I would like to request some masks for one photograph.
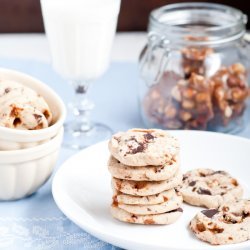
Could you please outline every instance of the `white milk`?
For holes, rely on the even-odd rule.
[[[46,33],[49,41],[52,57],[53,66],[57,72],[67,78],[75,80],[90,80],[98,78],[104,73],[108,66],[110,57],[110,53],[115,32],[120,5],[120,0],[41,0],[43,17],[45,24]]]

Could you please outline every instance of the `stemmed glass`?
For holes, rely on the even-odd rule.
[[[70,110],[74,114],[74,119],[65,124],[65,136],[64,145],[68,147],[79,149],[83,148],[101,140],[106,139],[110,136],[111,132],[110,128],[103,124],[90,121],[90,113],[94,105],[87,97],[87,93],[89,85],[106,71],[108,67],[110,59],[110,53],[114,36],[116,30],[117,22],[120,6],[120,0],[41,0],[42,11],[45,28],[51,51],[53,68],[61,75],[70,82],[75,91],[75,96],[73,101],[69,104]]]

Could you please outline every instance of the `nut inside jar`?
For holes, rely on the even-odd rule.
[[[221,65],[220,60],[218,63],[218,57],[214,49],[207,47],[185,47],[180,50],[181,57],[180,62],[183,74],[181,75],[176,73],[172,70],[166,70],[163,74],[159,82],[151,87],[144,98],[143,103],[143,107],[146,115],[151,121],[167,129],[200,129],[205,130],[209,127],[223,126],[226,127],[229,123],[242,115],[246,107],[246,101],[248,96],[247,71],[243,64],[237,62],[227,66]]]
[[[167,129],[194,129],[211,130],[223,132],[237,132],[243,128],[249,118],[250,112],[247,112],[249,91],[248,86],[250,63],[250,40],[246,32],[247,17],[240,10],[224,5],[199,2],[182,3],[166,5],[150,12],[148,36],[154,38],[153,43],[149,38],[147,45],[141,54],[139,61],[142,81],[140,96],[142,104],[141,108],[143,119],[147,126],[155,126]]]

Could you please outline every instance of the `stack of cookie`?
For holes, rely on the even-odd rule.
[[[174,222],[179,218],[183,211],[181,208],[182,201],[182,197],[175,189],[182,181],[182,175],[179,166],[179,144],[176,138],[170,135],[166,131],[160,130],[133,129],[126,132],[121,132],[114,135],[109,142],[109,148],[111,155],[108,163],[108,167],[112,177],[112,185],[114,193],[113,198],[113,202],[111,206],[111,212],[114,218],[125,222],[141,224],[170,224]]]

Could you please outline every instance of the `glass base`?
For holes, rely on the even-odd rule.
[[[110,138],[112,134],[112,130],[110,128],[103,124],[97,123],[93,123],[90,129],[87,130],[78,125],[73,122],[69,122],[64,125],[65,130],[63,146],[71,149],[78,150],[83,149],[96,143]]]

